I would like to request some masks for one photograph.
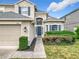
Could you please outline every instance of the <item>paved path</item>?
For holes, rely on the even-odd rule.
[[[34,59],[40,58],[38,59],[45,59],[46,57],[46,55],[44,49],[43,43],[41,38],[39,38],[36,40],[36,44],[34,50],[35,51],[28,51],[30,52],[24,51],[17,51],[10,57],[13,58],[22,58],[20,59],[24,58],[28,58],[27,59],[29,58]]]
[[[41,38],[39,38],[36,40],[36,44],[34,50],[35,51],[16,51],[17,48],[13,49],[15,47],[11,48],[13,47],[10,47],[6,49],[3,49],[6,47],[2,48],[4,47],[0,48],[0,59],[4,59],[15,58],[22,58],[20,59],[25,58],[29,59],[27,58],[35,59],[39,58],[40,59],[45,59],[46,57],[46,55],[44,49],[43,43]]]
[[[43,43],[41,38],[38,38],[36,44],[33,55],[33,58],[46,58],[45,50],[44,49]]]
[[[11,53],[12,53],[17,50],[13,49],[0,49],[0,59],[8,59]]]

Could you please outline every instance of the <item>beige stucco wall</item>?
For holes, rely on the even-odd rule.
[[[32,4],[26,1],[23,1],[14,5],[0,5],[0,11],[7,12],[11,11],[14,12],[19,13],[19,9],[18,11],[19,8],[17,7],[30,7],[30,16],[29,17],[33,19],[31,20],[34,20],[35,8],[36,7]]]
[[[30,45],[32,41],[35,37],[35,27],[34,26],[30,21],[29,26],[29,31],[28,29],[29,35],[29,45]]]
[[[21,25],[21,35],[18,37],[23,36],[28,36],[29,45],[30,45],[35,36],[34,33],[34,25],[29,21],[0,21],[0,26],[1,24],[12,25],[10,24],[15,25],[13,24],[19,25],[17,24]],[[27,29],[26,32],[24,32],[24,27],[28,28]]]
[[[43,19],[42,22],[42,26],[41,27],[43,28],[42,33],[42,38],[44,35],[45,29],[44,31],[45,27],[44,22],[47,18],[47,13],[39,12],[35,12],[35,21],[37,17],[38,18],[42,18]],[[37,37],[36,33],[35,36]],[[34,26],[37,27],[37,25]]]
[[[71,31],[76,31],[73,29],[77,26],[79,26],[79,10],[77,10],[75,11],[70,14],[66,16],[65,29]]]
[[[34,28],[33,24],[30,23],[32,22],[24,21],[23,21],[21,25],[21,36],[28,36],[29,41],[28,39],[29,43],[29,46],[34,38]],[[25,33],[24,31],[24,27],[27,27],[27,31]]]
[[[45,26],[44,30],[46,33],[46,25],[61,25],[61,30],[64,30],[64,23],[62,22],[47,22],[43,25]],[[48,27],[49,28],[48,30],[48,32],[50,28]]]
[[[50,17],[52,18],[49,18],[45,21],[54,21],[57,22],[55,21],[60,22],[65,22],[65,18],[58,19],[56,18]]]
[[[18,7],[30,7],[30,16],[28,17],[31,17],[34,21],[34,15],[35,9],[34,5],[25,1],[24,1],[22,2],[21,2],[15,5],[15,12],[18,13]]]
[[[43,21],[47,19],[47,13],[35,12],[35,18],[43,18]]]
[[[5,11],[5,7],[4,6],[0,6],[0,12],[4,11],[3,12]]]
[[[19,19],[18,21],[17,19],[16,19],[13,21],[13,19],[11,20],[11,18],[10,19],[6,19],[6,20],[5,19],[0,19],[5,21],[0,21],[0,26],[1,24],[8,24],[8,25],[11,25],[11,24],[20,24],[21,25],[21,35],[20,36],[28,36],[28,38],[29,40],[28,41],[29,41],[29,45],[30,45],[35,36],[35,35],[34,31],[35,29],[34,29],[34,25],[32,24],[31,20],[34,20],[35,17],[35,6],[32,4],[30,3],[25,1],[23,1],[14,5],[0,5],[0,10],[4,12],[9,12],[9,11],[12,11],[17,13],[19,12],[18,7],[30,7],[30,16],[29,16],[30,17],[29,19],[27,18],[25,19],[25,21],[24,21],[24,18],[22,22],[22,19]],[[26,32],[24,32],[24,27],[27,27],[27,31]],[[29,22],[28,20],[30,20]],[[11,21],[10,20],[11,20]],[[17,20],[17,21],[16,21]],[[20,20],[20,21],[19,20]]]
[[[10,11],[14,12],[15,10],[14,5],[0,5],[0,11],[6,12],[10,12]]]
[[[11,6],[7,5],[6,7],[5,5],[5,12],[9,12],[10,11],[14,12],[15,10],[14,6],[13,5]]]
[[[21,21],[0,21],[0,24],[21,24]]]

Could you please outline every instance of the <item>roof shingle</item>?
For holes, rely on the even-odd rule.
[[[0,18],[30,18],[28,17],[17,13],[11,12],[0,12]]]

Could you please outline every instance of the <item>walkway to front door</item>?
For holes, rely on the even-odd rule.
[[[46,59],[46,56],[43,44],[42,39],[43,38],[37,38],[35,46],[34,51],[15,51],[15,53],[14,53],[9,57],[13,59],[19,58],[22,59],[22,58],[25,59],[23,58],[28,59]],[[40,48],[39,49],[39,47],[40,47]]]

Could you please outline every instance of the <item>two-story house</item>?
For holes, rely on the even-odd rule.
[[[73,23],[76,19],[77,22],[79,20],[78,15],[79,15],[79,11],[76,12],[76,11],[70,15],[70,14],[63,17],[59,19],[58,19],[48,16],[48,13],[46,12],[42,12],[37,10],[36,6],[31,2],[30,2],[27,0],[22,0],[20,1],[19,1],[13,4],[6,4],[8,3],[4,4],[0,4],[0,46],[18,46],[19,42],[19,37],[22,36],[27,36],[29,41],[29,45],[31,44],[32,40],[36,37],[41,36],[39,37],[43,37],[45,32],[50,31],[58,30],[56,31],[58,31],[66,29],[70,30],[73,29],[74,25],[68,25],[70,21],[71,23],[73,19]],[[70,28],[71,27],[73,28]]]

